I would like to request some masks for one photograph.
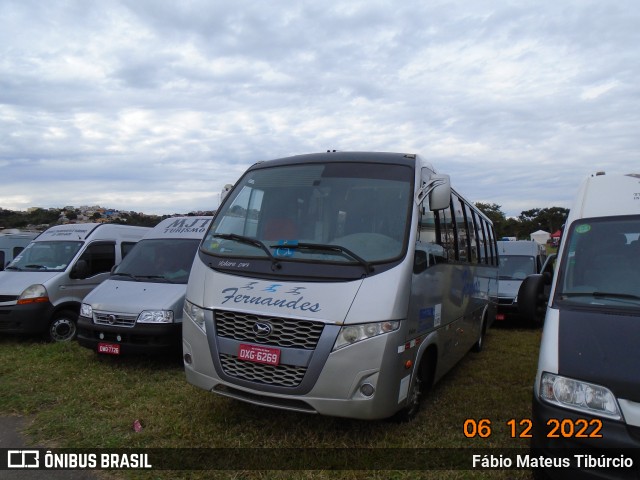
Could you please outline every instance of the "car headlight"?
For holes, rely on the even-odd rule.
[[[621,420],[622,416],[615,397],[611,391],[605,387],[545,372],[541,376],[539,396],[543,400],[561,407],[617,420]]]
[[[16,303],[20,305],[25,304],[47,302],[49,301],[48,293],[44,285],[39,284],[35,284],[28,287],[22,292]]]
[[[150,323],[154,324],[163,323],[173,323],[174,318],[173,311],[169,310],[152,310],[141,312],[137,319],[137,323]]]
[[[186,300],[184,302],[184,312],[186,316],[190,319],[204,332],[206,332],[205,328],[204,317],[204,309],[201,308],[190,302]]]
[[[88,304],[84,303],[83,303],[80,310],[80,314],[82,317],[91,318],[93,317],[92,306]]]
[[[370,323],[355,325],[348,325],[341,328],[333,348],[334,351],[338,349],[354,343],[397,330],[401,322],[397,321],[383,321],[385,322]]]

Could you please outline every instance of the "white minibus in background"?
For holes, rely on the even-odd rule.
[[[4,270],[4,268],[39,234],[34,232],[22,232],[16,229],[6,229],[4,230],[0,230],[0,271]]]
[[[581,185],[566,222],[545,316],[536,378],[534,386],[532,444],[538,454],[547,455],[588,452],[595,458],[625,455],[632,451],[640,452],[640,294],[640,175],[607,175],[600,173],[587,178]],[[532,318],[545,310],[543,291],[548,276],[534,275],[524,280],[519,293],[520,308]],[[622,471],[585,468],[583,463],[579,478],[634,478],[638,471],[636,462],[635,474],[622,477]],[[548,470],[548,476],[563,479],[567,472],[561,470]]]
[[[329,152],[289,157],[255,164],[240,178],[219,209],[198,251],[188,284],[183,325],[183,354],[187,381],[207,391],[259,405],[296,411],[343,417],[378,419],[396,415],[400,419],[411,419],[417,411],[422,395],[472,348],[481,349],[488,326],[495,317],[495,307],[489,299],[496,297],[498,260],[494,230],[489,219],[451,187],[449,177],[438,173],[416,154],[351,152]]]
[[[0,274],[0,333],[44,334],[47,339],[54,341],[68,341],[75,338],[78,315],[82,299],[95,287],[108,277],[112,267],[117,264],[150,229],[145,227],[139,227],[109,224],[85,223],[53,226],[34,239]]]
[[[213,217],[199,216],[167,218],[154,227],[132,250],[128,256],[114,270],[111,276],[86,296],[81,306],[77,336],[79,344],[102,354],[119,355],[145,353],[169,353],[181,350],[181,326],[184,298],[190,270],[198,247]]]

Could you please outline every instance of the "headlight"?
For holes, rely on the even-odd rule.
[[[84,303],[83,303],[80,310],[80,314],[82,317],[91,318],[93,317],[92,308],[92,306],[88,304]]]
[[[197,306],[186,300],[185,299],[184,306],[184,312],[186,316],[190,319],[204,332],[206,332],[205,328],[204,317],[204,310]]]
[[[592,415],[601,416],[617,420],[621,420],[622,416],[618,407],[615,397],[611,391],[604,387],[544,372],[541,377],[540,390],[539,394],[540,398],[555,405],[570,409],[588,413]]]
[[[370,323],[364,324],[343,326],[339,333],[333,348],[334,351],[345,346],[370,338],[397,330],[401,322],[397,321],[384,321],[386,322]]]
[[[49,302],[48,294],[46,289],[43,285],[39,284],[35,284],[26,288],[19,297],[16,304],[25,304],[45,302]]]
[[[155,324],[162,323],[173,323],[174,316],[173,311],[169,310],[159,310],[155,311],[144,311],[139,315],[137,319],[137,323],[151,323]]]

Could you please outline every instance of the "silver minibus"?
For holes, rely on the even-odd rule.
[[[263,406],[341,417],[379,419],[396,415],[398,419],[412,419],[429,387],[455,365],[470,349],[481,349],[488,326],[495,316],[498,258],[494,231],[490,220],[451,187],[449,176],[436,173],[433,167],[415,154],[359,152],[326,152],[259,162],[248,169],[226,196],[200,246],[188,282],[183,325],[183,356],[187,382],[214,393]]]

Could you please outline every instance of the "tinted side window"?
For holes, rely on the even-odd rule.
[[[88,247],[82,255],[81,259],[86,261],[88,266],[89,272],[88,277],[102,273],[109,272],[115,264],[115,243],[107,242],[93,243]]]
[[[121,258],[124,259],[136,244],[135,242],[122,242],[121,245]]]

